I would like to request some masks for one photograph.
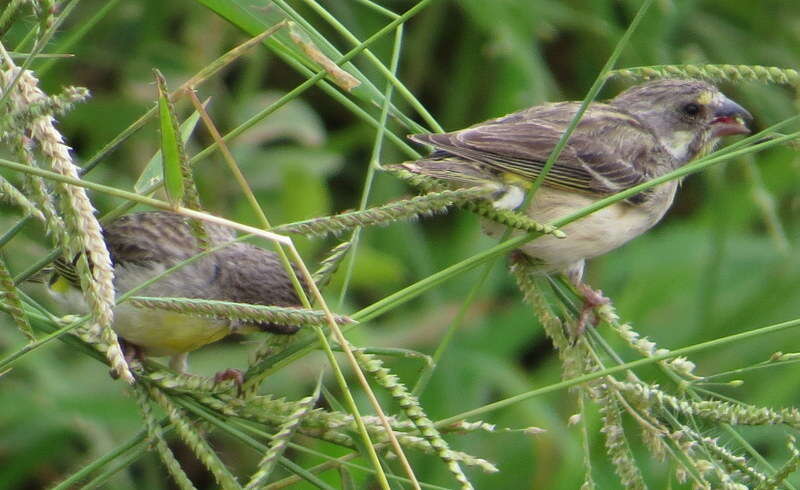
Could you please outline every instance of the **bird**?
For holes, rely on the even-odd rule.
[[[293,307],[301,305],[292,283],[276,253],[242,242],[234,242],[209,253],[167,274],[136,292],[137,296],[204,299],[260,305]],[[113,263],[115,293],[118,297],[183,261],[200,254],[204,248],[193,232],[190,219],[171,211],[148,211],[124,215],[103,228],[103,237]],[[188,372],[188,353],[231,334],[259,330],[279,334],[294,334],[299,327],[264,323],[249,323],[225,319],[210,318],[163,310],[138,307],[124,301],[115,307],[112,328],[121,339],[139,355],[156,357],[169,356],[171,368],[180,373]],[[64,305],[82,312],[87,310],[75,268],[78,257],[69,259],[62,257],[55,261],[48,283],[50,292]],[[218,224],[202,223],[209,247],[216,247],[236,239],[235,230]],[[227,370],[223,376],[227,377],[233,370]]]
[[[690,79],[662,79],[633,86],[608,101],[591,103],[523,213],[539,223],[549,223],[569,215],[604,198],[661,176],[713,151],[722,137],[749,133],[750,113],[707,81]],[[540,174],[550,154],[582,104],[574,101],[538,105],[452,132],[408,135],[412,141],[433,147],[433,151],[425,158],[388,166],[389,170],[399,169],[436,179],[450,187],[491,186],[497,190],[492,193],[493,206],[502,209],[519,210],[531,185]],[[519,247],[538,272],[544,274],[564,272],[586,297],[596,293],[595,300],[604,302],[601,292],[596,292],[582,282],[586,260],[608,253],[650,229],[662,219],[673,203],[680,182],[673,180],[648,189],[565,225],[562,230],[567,237],[541,236]],[[483,221],[484,231],[491,236],[500,236],[507,228],[495,222]]]

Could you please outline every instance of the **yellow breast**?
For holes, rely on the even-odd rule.
[[[231,330],[228,322],[219,320],[199,317],[168,311],[137,308],[123,303],[114,310],[115,317],[113,328],[120,336],[131,343],[143,348],[146,354],[153,356],[173,356],[178,354],[195,350],[205,345],[216,341],[228,335]]]

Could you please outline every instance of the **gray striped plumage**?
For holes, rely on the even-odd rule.
[[[277,254],[247,243],[236,242],[219,249],[171,273],[139,292],[138,296],[177,297],[220,300],[261,305],[286,306],[298,306],[300,302]],[[169,268],[200,253],[201,249],[191,229],[188,219],[178,214],[164,211],[134,213],[120,217],[102,231],[115,268],[115,286],[119,295],[138,285],[130,282],[117,271],[134,267],[147,268],[156,263],[161,267]],[[237,237],[234,230],[217,224],[203,223],[208,239],[208,246],[213,247],[233,240]],[[294,333],[298,327],[269,324],[259,324],[261,329],[277,333]]]
[[[544,185],[526,211],[534,219],[547,223],[576,211],[606,196],[617,193],[667,173],[712,150],[721,136],[748,132],[744,122],[752,118],[747,111],[723,95],[710,83],[694,80],[659,80],[634,87],[605,103],[591,103],[544,180]],[[432,146],[435,150],[424,159],[400,164],[403,169],[443,180],[457,186],[491,184],[503,189],[498,206],[514,208],[521,205],[525,187],[539,175],[546,161],[580,106],[579,102],[562,102],[536,106],[450,133],[410,135],[411,140]],[[653,188],[565,227],[566,240],[544,237],[522,247],[523,251],[540,262],[544,271],[566,270],[579,281],[584,260],[610,251],[647,230],[660,220],[672,203],[677,185],[671,182]],[[489,234],[498,235],[503,228],[490,223],[486,227]]]
[[[235,242],[200,257],[167,274],[135,293],[139,296],[204,299],[272,306],[299,306],[300,302],[290,280],[276,254],[247,243]],[[118,297],[180,263],[203,252],[187,218],[172,212],[156,211],[130,214],[119,218],[104,228],[103,235],[114,265],[114,285]],[[113,327],[119,336],[149,356],[173,356],[172,367],[182,371],[186,370],[186,353],[232,333],[258,329],[274,333],[289,334],[296,332],[298,327],[263,323],[252,323],[208,318],[136,307],[124,302],[116,307]],[[59,259],[54,269],[51,291],[76,309],[84,309],[80,292],[72,288],[56,287],[59,276],[74,284],[77,278],[72,263]],[[202,223],[210,248],[230,242],[236,238],[234,230],[216,224]]]

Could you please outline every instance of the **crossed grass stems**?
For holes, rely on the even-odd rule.
[[[594,330],[576,340],[563,333],[575,316],[575,295],[564,282],[547,282],[533,277],[525,261],[514,263],[513,274],[563,359],[565,381],[551,388],[576,387],[582,411],[589,400],[598,404],[602,413],[608,453],[623,483],[631,489],[646,486],[625,438],[620,415],[627,412],[638,424],[651,451],[658,456],[670,455],[680,477],[708,486],[711,477],[731,488],[743,484],[775,489],[800,464],[796,451],[781,469],[774,469],[727,424],[731,423],[800,425],[795,411],[775,411],[725,400],[698,386],[704,379],[692,374],[692,364],[680,356],[687,348],[670,353],[641,338],[617,319],[611,305],[597,312],[598,317],[644,357],[636,366],[655,363],[678,384],[683,396],[677,398],[637,378]],[[225,431],[266,454],[248,486],[262,485],[276,462],[316,485],[327,488],[313,473],[348,462],[335,460],[307,471],[281,456],[293,433],[300,432],[355,448],[361,447],[346,431],[360,424],[378,443],[365,438],[366,448],[383,448],[392,436],[404,446],[437,453],[447,464],[463,489],[471,486],[458,465],[466,463],[493,470],[489,463],[449,450],[437,430],[494,430],[486,423],[467,424],[462,421],[521,400],[526,394],[470,411],[432,424],[415,402],[436,364],[431,362],[410,394],[367,350],[354,349],[358,365],[392,393],[412,423],[385,416],[382,421],[336,411],[312,410],[317,394],[296,403],[252,394],[265,377],[317,347],[320,340],[302,339],[287,346],[264,344],[247,373],[249,395],[242,399],[229,395],[227,386],[215,386],[197,377],[173,375],[150,362],[144,371],[138,369],[142,382],[134,389],[148,429],[112,454],[129,463],[143,451],[145,439],[152,442],[171,474],[183,489],[192,486],[164,442],[163,432],[175,429],[225,488],[239,485],[213,452],[198,428],[214,427]],[[373,120],[378,132],[359,211],[271,228],[274,233],[313,235],[352,232],[351,237],[333,251],[313,280],[322,287],[345,255],[355,253],[360,227],[386,224],[442,210],[456,204],[518,229],[524,233],[389,296],[348,317],[332,318],[344,332],[393,308],[448,279],[494,259],[542,233],[560,233],[557,228],[650,187],[765,148],[792,141],[799,133],[775,136],[777,132],[798,118],[789,119],[668,175],[606,199],[556,223],[537,224],[518,214],[498,211],[479,199],[487,195],[487,189],[442,190],[433,182],[398,174],[429,193],[423,196],[366,209],[371,181],[379,161],[384,137],[416,156],[398,137],[385,130],[388,115],[398,116],[389,99],[399,83],[394,77],[402,38],[402,23],[428,2],[422,2],[405,17],[399,15],[380,32],[395,31],[395,46],[379,115]],[[324,313],[197,301],[193,305],[179,299],[134,297],[135,291],[128,297],[140,306],[166,308],[228,318],[262,319],[318,325]],[[639,79],[682,74],[734,81],[742,79],[797,84],[797,72],[774,68],[739,66],[671,66],[621,70],[618,74]],[[161,208],[174,208],[168,203],[9,162],[0,162],[3,166],[56,181],[81,186]],[[20,292],[27,315],[61,328],[0,362],[3,368],[47,342],[73,329],[80,333],[81,320],[62,327],[55,318]],[[325,77],[326,71],[310,72],[310,80],[190,160],[194,163],[217,148],[225,152],[225,143],[263,118]],[[703,435],[696,418],[721,426],[767,471],[752,467],[749,461]],[[90,170],[147,120],[143,117],[89,161],[85,169]],[[81,335],[80,348],[102,359],[103,346],[92,336]],[[105,459],[82,469],[58,487],[63,489],[113,460]],[[588,104],[597,94],[616,59],[613,55],[584,102]],[[438,360],[458,326],[456,321],[433,357]],[[158,420],[149,407],[154,401],[168,413],[167,421]],[[795,361],[794,355],[781,355],[767,361],[766,366]],[[277,430],[271,437],[247,422],[257,421]],[[366,49],[366,42],[338,60],[339,65]],[[371,468],[383,485],[390,476],[384,474],[379,462]],[[192,89],[216,71],[210,69],[184,88]],[[593,487],[590,462],[586,451],[586,486]],[[109,468],[92,481],[99,483],[113,474]],[[253,435],[272,439],[270,447],[256,441]],[[6,243],[22,226],[16,226],[1,242]],[[131,205],[123,205],[110,215],[122,214]],[[732,340],[725,338],[701,347],[706,348]],[[416,487],[415,480],[412,471],[405,480]],[[700,394],[709,395],[723,401],[700,399]],[[794,322],[765,329],[791,328]],[[584,425],[582,429],[587,449],[589,436]],[[624,372],[627,378],[619,380],[612,374]],[[334,89],[337,99],[350,102]],[[299,451],[309,451],[302,446],[290,445]],[[66,336],[62,339],[76,343],[75,337]],[[534,397],[546,388],[527,393]],[[424,109],[417,111],[428,121]],[[190,413],[200,422],[190,421]]]

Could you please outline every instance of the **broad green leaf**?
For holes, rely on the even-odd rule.
[[[163,165],[162,152],[160,149],[150,160],[141,174],[134,186],[136,192],[141,193],[155,185],[161,182],[163,174]],[[186,143],[193,132],[201,115],[196,111],[180,125],[180,134],[182,145]],[[206,106],[208,102],[208,98],[203,105]]]
[[[289,18],[302,26],[304,32],[314,44],[319,53],[336,62],[344,55],[324,35],[302,19],[295,11],[290,9],[288,4],[282,3],[275,8],[264,8],[251,2],[243,1],[198,0],[198,1],[235,26],[252,36],[264,31],[265,29]],[[282,29],[264,41],[276,54],[298,69],[304,68],[317,73],[320,69],[318,65],[310,59],[301,46],[292,41],[288,29]],[[383,102],[383,94],[367,76],[349,61],[341,64],[341,68],[361,83],[349,92],[352,96],[368,104],[380,107]],[[409,128],[421,129],[408,116],[391,104],[391,114]]]
[[[157,69],[155,73],[159,94],[159,117],[161,133],[161,149],[163,160],[163,180],[168,200],[174,205],[178,205],[182,202],[185,190],[181,166],[181,147],[182,143],[179,139],[179,133],[177,120],[170,102],[165,80]]]

